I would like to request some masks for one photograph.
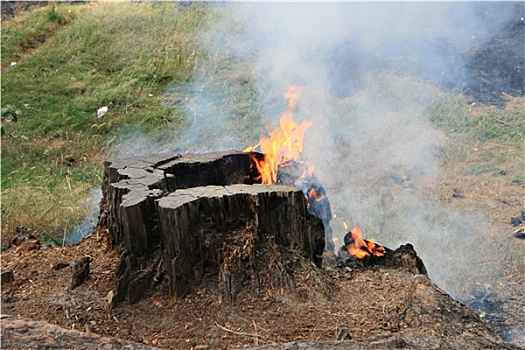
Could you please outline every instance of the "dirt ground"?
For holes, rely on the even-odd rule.
[[[4,251],[2,255],[3,271],[13,271],[14,281],[2,283],[2,314],[50,322],[66,329],[92,332],[104,337],[114,337],[156,347],[170,349],[224,349],[257,347],[280,348],[275,344],[293,342],[323,342],[309,348],[325,346],[336,340],[345,340],[352,346],[376,344],[380,348],[395,348],[401,345],[416,348],[467,349],[472,348],[515,349],[514,345],[502,342],[475,313],[440,290],[426,276],[413,274],[401,268],[336,268],[335,260],[325,259],[325,269],[320,269],[311,263],[300,261],[293,270],[295,287],[290,291],[268,289],[258,294],[248,286],[239,295],[235,303],[221,302],[217,290],[217,276],[208,276],[197,290],[181,300],[169,299],[161,286],[143,300],[133,305],[121,304],[111,307],[106,296],[114,288],[113,279],[118,257],[115,251],[108,250],[104,238],[93,235],[78,244],[63,248],[30,249],[14,246]],[[91,274],[83,284],[71,290],[72,268],[75,262],[86,256],[91,256]],[[27,347],[18,343],[11,317],[3,320],[2,341],[4,345]],[[27,334],[36,333],[36,328],[28,328]]]

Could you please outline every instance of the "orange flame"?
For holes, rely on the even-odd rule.
[[[264,155],[263,160],[258,160],[254,157],[252,157],[261,175],[262,184],[272,184],[276,183],[277,179],[278,166],[288,161],[300,161],[300,154],[302,151],[303,138],[306,131],[313,123],[304,121],[297,125],[293,120],[293,113],[297,106],[298,101],[302,88],[297,86],[291,85],[289,89],[284,95],[288,102],[288,109],[281,115],[280,124],[280,128],[270,133],[270,138],[263,137],[258,145],[252,147],[248,147],[244,152],[253,152],[259,145],[261,151]]]
[[[380,257],[384,255],[386,251],[384,247],[377,244],[372,239],[366,240],[362,239],[361,233],[361,229],[357,226],[348,233],[352,236],[352,241],[347,246],[348,251],[351,255],[357,259],[362,259],[368,256],[376,256]]]

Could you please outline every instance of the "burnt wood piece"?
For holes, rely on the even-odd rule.
[[[322,220],[325,230],[325,245],[327,250],[334,251],[335,247],[333,242],[332,231],[330,224],[332,217],[331,207],[324,187],[314,174],[308,174],[308,168],[304,164],[292,161],[290,161],[285,164],[279,166],[277,180],[277,184],[293,185],[301,189],[306,197],[308,212]]]
[[[71,284],[70,289],[73,289],[79,286],[86,280],[90,273],[90,265],[91,257],[83,257],[74,264],[72,271],[72,280]]]
[[[364,267],[379,266],[400,268],[405,268],[415,274],[421,274],[427,276],[427,270],[422,260],[416,253],[412,244],[408,243],[400,246],[395,251],[385,247],[386,253],[382,256],[368,256],[362,259],[357,259],[350,255],[346,247],[347,246],[341,246],[338,252],[338,267],[347,266],[351,267],[358,266]]]
[[[3,271],[0,276],[1,286],[3,287],[9,283],[13,282],[14,280],[14,275],[12,271]]]
[[[402,267],[407,269],[413,273],[416,274],[428,275],[427,270],[421,258],[417,254],[412,244],[408,243],[404,245],[402,245],[395,250],[391,252],[387,252],[383,258],[375,257],[376,261],[375,264],[380,266],[393,267]]]
[[[231,300],[237,292],[238,275],[223,262],[229,259],[235,260],[235,254],[226,243],[229,233],[250,228],[259,245],[274,239],[278,249],[293,250],[320,264],[320,256],[325,246],[322,222],[307,213],[304,195],[295,187],[257,186],[247,186],[255,183],[258,174],[252,157],[262,157],[262,154],[231,151],[198,155],[155,155],[105,161],[105,173],[98,230],[106,232],[112,247],[120,250],[121,256],[117,271],[113,302],[125,300],[131,303],[139,300],[158,280],[157,276],[167,277],[170,294],[181,297],[197,284],[202,273],[199,269],[222,269],[220,282]],[[211,244],[216,251],[212,254],[212,248],[199,247],[199,244]],[[223,246],[213,237],[222,237]],[[212,191],[206,186],[220,186]],[[229,258],[221,258],[221,254],[230,254]],[[199,256],[207,260],[199,263]],[[234,245],[240,242],[229,242]]]

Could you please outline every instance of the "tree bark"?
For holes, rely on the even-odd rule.
[[[324,246],[324,229],[320,220],[307,214],[304,194],[300,190],[292,186],[275,185],[246,185],[240,184],[228,186],[210,186],[176,191],[158,201],[159,226],[163,243],[163,256],[165,267],[170,279],[169,286],[170,294],[179,297],[184,296],[203,279],[204,272],[218,275],[218,284],[226,300],[233,301],[238,293],[246,283],[261,291],[271,285],[275,288],[288,288],[293,286],[293,280],[284,267],[284,260],[289,256],[300,256],[314,262],[321,253]],[[257,275],[263,266],[271,271],[269,280]]]

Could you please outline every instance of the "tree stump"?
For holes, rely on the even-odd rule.
[[[325,245],[324,227],[322,221],[308,213],[305,196],[301,190],[292,186],[255,184],[254,164],[250,154],[238,152],[224,152],[201,155],[158,155],[106,161],[99,229],[107,229],[112,246],[122,250],[121,259],[116,274],[116,288],[113,301],[136,302],[164,276],[168,286],[169,294],[176,297],[183,297],[199,285],[205,276],[216,276],[217,286],[221,290],[225,300],[233,301],[243,287],[248,286],[260,291],[269,288],[292,288],[294,279],[285,266],[298,256],[319,264]],[[263,265],[266,273],[260,272]]]

